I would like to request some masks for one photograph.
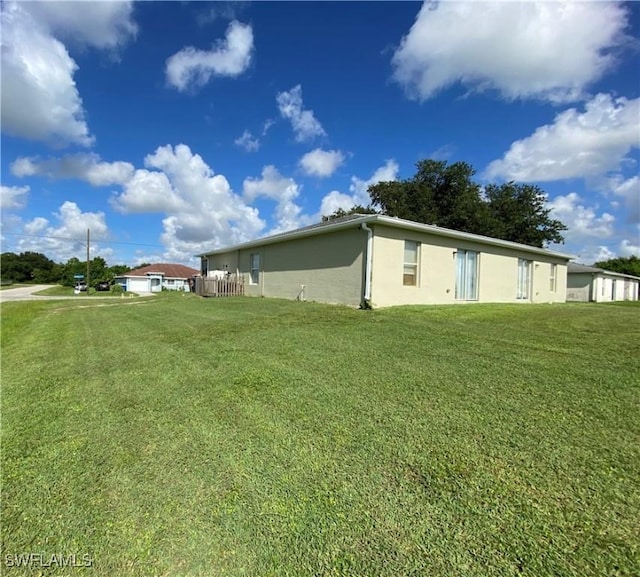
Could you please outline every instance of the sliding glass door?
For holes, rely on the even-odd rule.
[[[520,300],[528,300],[531,296],[531,261],[524,259],[518,259],[517,297],[516,298]]]
[[[478,253],[474,251],[462,250],[456,251],[456,277],[455,296],[456,300],[477,300],[478,296]]]

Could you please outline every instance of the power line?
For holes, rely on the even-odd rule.
[[[6,235],[28,237],[47,239],[63,240],[75,242],[85,245],[87,240],[81,240],[69,237],[65,237],[49,235],[39,235],[22,233],[2,232],[1,235]],[[99,244],[115,244],[135,246],[140,246],[165,249],[165,247],[161,245],[157,245],[141,243],[136,243],[121,241],[114,241],[98,240]]]

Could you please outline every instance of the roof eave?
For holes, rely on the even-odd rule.
[[[197,257],[203,257],[226,253],[228,252],[261,246],[267,244],[277,244],[277,243],[311,236],[315,236],[353,227],[362,223],[371,220],[369,217],[353,219],[332,225],[329,225],[325,228],[315,228],[307,230],[292,231],[278,236],[269,236],[219,249],[195,255]]]
[[[352,227],[359,226],[363,223],[376,223],[419,232],[425,232],[445,237],[473,241],[500,247],[523,251],[568,260],[576,258],[576,256],[551,250],[464,232],[454,230],[383,215],[373,214],[343,222],[328,225],[324,228],[316,228],[305,230],[294,231],[290,233],[271,237],[267,237],[195,255],[201,258],[254,247],[323,234]]]
[[[577,257],[572,255],[551,250],[500,239],[439,227],[436,225],[430,225],[382,215],[375,215],[381,223],[412,230],[431,233],[436,235],[465,240],[473,241],[500,247],[507,248],[540,254],[570,260]]]

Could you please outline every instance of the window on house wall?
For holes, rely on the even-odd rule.
[[[403,286],[417,286],[419,250],[420,242],[406,240],[404,244],[404,254],[403,277]]]
[[[479,253],[475,251],[463,250],[456,250],[456,275],[455,296],[456,300],[477,300],[478,296],[478,267]]]
[[[557,265],[555,264],[550,264],[550,292],[554,292],[555,293],[557,289]]]
[[[166,284],[170,286],[173,286],[175,283],[175,279],[166,279]]]
[[[250,284],[259,284],[260,257],[260,253],[252,253],[250,256]]]
[[[530,260],[522,259],[518,259],[517,295],[516,298],[522,300],[530,299],[531,277],[531,266],[532,262]]]

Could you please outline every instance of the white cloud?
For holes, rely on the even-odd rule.
[[[320,123],[315,117],[313,111],[303,109],[302,92],[301,85],[297,85],[289,91],[284,91],[277,94],[276,99],[281,116],[290,121],[294,131],[295,139],[300,142],[313,139],[315,137],[327,135]]]
[[[275,121],[276,120],[268,118],[270,119],[265,120],[263,124],[262,132],[262,136],[265,136],[270,129],[275,123]]]
[[[625,180],[621,175],[615,175],[609,179],[609,188],[613,194],[624,199],[627,221],[632,223],[636,223],[640,222],[640,179],[637,175]]]
[[[365,206],[370,204],[370,197],[368,191],[369,187],[380,182],[384,182],[397,180],[399,166],[395,160],[391,159],[386,161],[385,165],[378,168],[369,179],[365,180],[360,179],[354,176],[351,179],[351,184],[349,188],[354,200],[354,204],[359,204]]]
[[[402,40],[392,59],[393,78],[404,87],[411,99],[426,100],[452,84],[460,83],[473,90],[496,89],[506,98],[540,98],[558,102],[578,100],[590,84],[597,80],[616,63],[610,50],[622,44],[627,23],[627,10],[620,2],[488,2],[426,1],[409,32]]]
[[[251,132],[247,130],[245,130],[242,135],[235,140],[234,143],[248,152],[259,150],[260,142],[258,138],[253,136]]]
[[[64,45],[49,34],[24,8],[27,4],[10,3],[2,9],[1,115],[2,131],[13,136],[60,145],[74,144],[89,146],[93,141],[84,118],[82,102],[73,78],[78,66],[69,55]]]
[[[330,177],[344,161],[344,155],[338,150],[330,150],[326,151],[318,148],[305,154],[299,161],[300,166],[307,175],[321,177]]]
[[[209,51],[199,50],[193,47],[186,47],[166,60],[166,76],[168,84],[183,92],[190,87],[200,87],[205,85],[213,75],[233,77],[240,75],[249,67],[251,60],[254,45],[252,27],[233,20],[227,29],[225,38]]]
[[[4,210],[15,209],[20,209],[24,207],[26,203],[26,197],[31,188],[28,186],[21,187],[0,185],[0,208]]]
[[[45,231],[49,223],[47,219],[43,217],[36,217],[25,224],[24,229],[25,233],[33,235],[39,235]]]
[[[2,33],[1,79],[1,122],[3,132],[24,139],[41,141],[56,146],[77,145],[90,146],[94,141],[86,122],[81,98],[74,80],[78,66],[60,40],[114,51],[137,33],[137,27],[132,18],[132,2],[7,2],[3,4],[1,19]]]
[[[256,209],[247,205],[239,195],[234,194],[227,180],[223,175],[215,174],[199,155],[193,154],[188,146],[181,144],[174,147],[169,145],[161,147],[145,158],[146,169],[137,170],[132,181],[126,184],[123,192],[112,198],[112,203],[122,211],[139,213],[160,212],[166,215],[162,222],[164,230],[161,239],[166,248],[165,258],[172,261],[189,262],[196,253],[254,239],[265,226]]]
[[[591,265],[597,262],[604,261],[615,258],[620,257],[640,256],[640,244],[638,240],[634,241],[638,244],[634,244],[626,239],[624,239],[616,245],[609,246],[588,244],[577,251],[578,255],[576,261],[584,264]]]
[[[114,208],[120,212],[127,214],[163,212],[170,212],[178,210],[182,207],[181,199],[172,186],[167,176],[162,172],[137,169],[130,180],[124,186],[124,192],[112,198],[111,203]]]
[[[47,1],[26,3],[26,10],[54,36],[71,43],[78,43],[102,49],[114,49],[123,45],[131,38],[136,36],[138,28],[133,19],[133,2],[119,0],[114,2],[53,2]]]
[[[548,206],[551,210],[551,216],[563,222],[568,228],[563,234],[567,243],[576,243],[591,238],[603,239],[611,237],[614,233],[614,227],[615,217],[608,213],[596,214],[596,208],[583,205],[583,199],[574,192],[564,196],[560,195],[549,202]]]
[[[638,244],[634,244],[628,240],[622,240],[618,248],[618,254],[623,257],[638,256],[640,257],[640,237],[636,237],[635,242]]]
[[[357,205],[367,206],[371,203],[368,191],[369,186],[376,184],[380,182],[397,180],[399,167],[395,160],[390,159],[382,166],[376,169],[370,178],[365,180],[352,175],[350,189],[351,194],[349,195],[336,190],[330,192],[321,200],[320,216],[327,216],[339,209],[348,210]]]
[[[58,212],[53,215],[57,222],[53,224],[47,219],[43,217],[37,217],[24,223],[24,233],[33,236],[22,238],[17,242],[16,247],[17,252],[31,251],[44,253],[51,259],[58,262],[65,262],[72,257],[86,259],[86,244],[87,228],[91,233],[90,254],[91,258],[98,256],[106,257],[112,251],[101,246],[98,241],[107,239],[109,232],[103,212],[82,212],[76,203],[67,201],[60,206]]]
[[[576,262],[588,265],[592,265],[597,262],[611,259],[616,257],[616,254],[606,246],[600,245],[589,244],[572,253],[576,256]]]
[[[531,136],[514,142],[502,158],[491,162],[485,172],[487,178],[501,177],[521,181],[549,181],[562,179],[596,177],[610,171],[617,170],[631,149],[639,146],[638,133],[638,120],[640,116],[640,98],[629,100],[623,97],[615,99],[606,94],[599,94],[586,104],[584,113],[572,108],[559,113],[552,124],[539,127]]]
[[[280,174],[278,170],[272,164],[263,168],[261,178],[248,178],[243,181],[243,196],[249,203],[260,197],[265,197],[276,201],[277,205],[274,214],[277,223],[276,227],[269,232],[273,234],[297,228],[302,225],[310,223],[309,219],[301,214],[301,208],[293,201],[300,195],[300,187],[292,178],[288,178]]]
[[[96,187],[117,184],[123,184],[129,181],[134,174],[134,166],[127,162],[117,161],[112,163],[102,162],[96,153],[79,153],[58,158],[50,158],[43,160],[36,158],[21,157],[15,160],[10,166],[12,174],[18,177],[36,176],[42,176],[52,179],[68,179],[73,178],[85,181]]]
[[[321,216],[328,216],[336,212],[338,209],[349,210],[356,205],[352,196],[335,190],[333,190],[323,197],[321,202],[320,213]]]

